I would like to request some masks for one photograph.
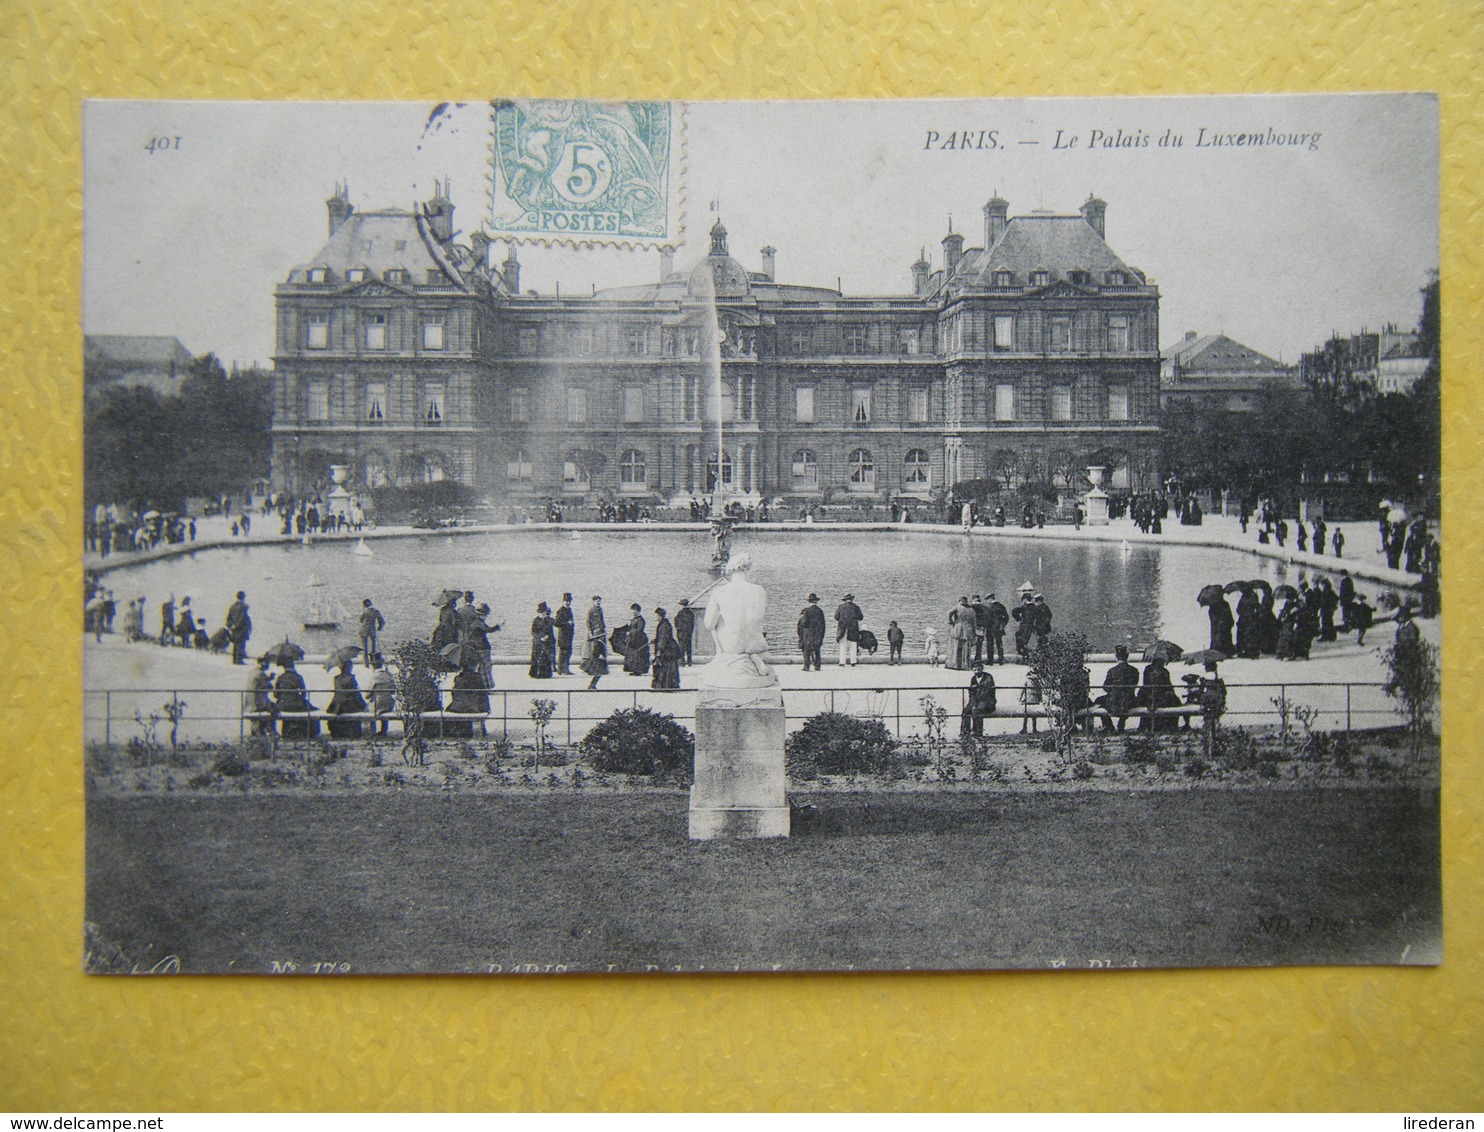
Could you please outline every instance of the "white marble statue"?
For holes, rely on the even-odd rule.
[[[717,654],[700,672],[701,687],[742,690],[777,686],[777,677],[765,659],[767,644],[762,631],[767,605],[767,591],[748,577],[752,564],[750,553],[743,552],[732,557],[725,566],[726,579],[711,595],[702,621],[716,642]]]

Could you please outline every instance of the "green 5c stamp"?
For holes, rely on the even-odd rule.
[[[640,101],[610,102],[581,100],[506,100],[494,104],[492,226],[495,235],[576,243],[663,244],[677,240],[681,224],[680,207],[681,117],[677,103]]]

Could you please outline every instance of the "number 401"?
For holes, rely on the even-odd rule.
[[[150,138],[144,147],[150,154],[172,150],[180,150],[182,138],[178,136],[160,136]]]

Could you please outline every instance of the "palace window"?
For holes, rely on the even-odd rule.
[[[635,449],[625,451],[620,461],[620,477],[622,485],[629,488],[643,488],[647,482],[645,454]]]
[[[1108,319],[1108,351],[1113,352],[1124,352],[1130,350],[1130,320],[1128,315],[1111,315]]]
[[[307,315],[306,334],[306,349],[328,349],[328,338],[329,318],[327,314],[319,313]]]
[[[567,413],[567,422],[577,424],[586,423],[588,419],[588,407],[587,392],[584,388],[570,387],[566,391]]]
[[[307,282],[314,284],[323,284],[328,282],[328,270],[323,267],[315,267],[309,269],[307,275]]]
[[[682,416],[685,421],[694,421],[699,418],[701,406],[700,402],[699,379],[693,376],[687,376],[683,378],[682,400]]]
[[[1050,347],[1052,351],[1066,352],[1072,350],[1072,321],[1070,316],[1052,316],[1049,321],[1050,337]]]
[[[538,326],[521,326],[518,330],[517,344],[519,353],[525,355],[536,354],[539,350],[540,339]]]
[[[927,423],[929,416],[929,392],[928,388],[920,386],[907,389],[907,400],[908,420],[912,423]]]
[[[391,268],[386,271],[383,277],[386,282],[405,284],[410,281],[410,274],[405,268]]]
[[[530,390],[522,386],[510,389],[510,421],[517,423],[530,423]]]
[[[995,398],[994,402],[995,416],[996,421],[1012,421],[1016,419],[1015,388],[1014,383],[998,383],[995,388]]]
[[[623,389],[623,410],[625,423],[638,423],[644,421],[644,390],[642,386],[634,385],[626,385]]]
[[[756,378],[749,374],[744,374],[738,380],[739,394],[737,405],[737,419],[743,421],[750,421],[755,420]]]
[[[1052,421],[1072,421],[1073,391],[1071,385],[1061,384],[1052,386],[1050,393],[1050,413]]]
[[[367,383],[365,390],[365,419],[368,424],[379,424],[384,422],[386,418],[387,387],[385,383]]]
[[[507,479],[509,483],[514,484],[529,483],[533,478],[533,468],[529,454],[523,449],[515,452],[507,464]]]
[[[916,327],[901,327],[899,331],[900,353],[907,355],[918,355],[920,351],[920,329]]]
[[[994,320],[994,340],[993,344],[996,351],[1009,351],[1014,349],[1014,328],[1015,320],[1013,315],[995,315]]]
[[[813,423],[815,419],[815,389],[811,386],[798,386],[795,391],[795,418],[797,423]]]
[[[1080,285],[1088,285],[1091,281],[1091,276],[1086,270],[1074,270],[1069,273],[1069,278],[1070,282]]]
[[[1030,281],[1031,285],[1037,287],[1046,286],[1049,282],[1049,272],[1045,270],[1040,270],[1031,272]]]
[[[422,328],[422,340],[424,348],[430,350],[441,350],[445,348],[445,319],[443,315],[432,315],[427,317]]]
[[[390,486],[391,481],[386,458],[379,454],[371,454],[365,457],[364,478],[367,485],[373,488]]]
[[[376,350],[385,350],[387,345],[387,315],[383,313],[370,313],[365,316],[365,344],[367,349]]]
[[[812,330],[808,327],[793,327],[789,333],[789,350],[792,355],[806,355],[812,352]]]
[[[592,356],[596,351],[596,336],[594,326],[577,326],[572,332],[572,350],[578,356]]]
[[[871,421],[871,401],[872,391],[870,387],[858,387],[851,390],[851,423],[861,424]]]
[[[864,324],[850,324],[845,326],[843,334],[844,350],[845,354],[860,355],[868,352],[869,327]]]
[[[590,482],[590,477],[578,452],[570,452],[563,461],[563,483],[566,488],[586,488]]]
[[[422,420],[426,426],[437,426],[443,423],[445,415],[445,390],[443,384],[428,384],[424,389]]]
[[[1128,277],[1126,273],[1122,271],[1111,271],[1107,273],[1106,280],[1109,285],[1118,286],[1124,286],[1128,284]]]
[[[792,477],[796,487],[810,489],[817,487],[818,481],[818,465],[815,453],[811,450],[804,449],[797,451],[794,455],[792,465]]]
[[[1108,386],[1108,420],[1125,421],[1129,420],[1129,393],[1128,386],[1123,384],[1113,384]]]
[[[348,270],[346,274],[346,279],[348,283],[357,283],[365,281],[367,274],[367,269],[359,267]]]
[[[904,461],[905,476],[903,481],[908,489],[926,489],[930,482],[930,457],[925,449],[912,449],[907,452]]]
[[[1011,271],[1002,270],[994,272],[993,279],[993,285],[997,287],[1009,287],[1013,286],[1013,275]]]
[[[640,356],[647,354],[648,350],[648,329],[643,323],[627,326],[625,334],[626,351],[629,355]]]
[[[711,492],[715,490],[717,485],[717,460],[714,453],[707,459],[706,478],[706,491]],[[722,453],[721,472],[722,484],[729,485],[733,483],[733,461],[729,453]]]
[[[305,418],[310,421],[327,421],[329,417],[329,387],[328,382],[316,381],[308,384],[306,388]]]
[[[874,463],[871,453],[864,449],[857,449],[850,454],[847,463],[849,470],[849,485],[851,489],[864,491],[875,490],[875,472]]]

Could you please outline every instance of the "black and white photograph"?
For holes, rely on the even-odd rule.
[[[1439,129],[1435,95],[1396,93],[1155,98],[693,103],[504,99],[465,103],[88,101],[83,105],[83,170],[85,970],[98,974],[516,974],[1155,968],[1442,963]]]

